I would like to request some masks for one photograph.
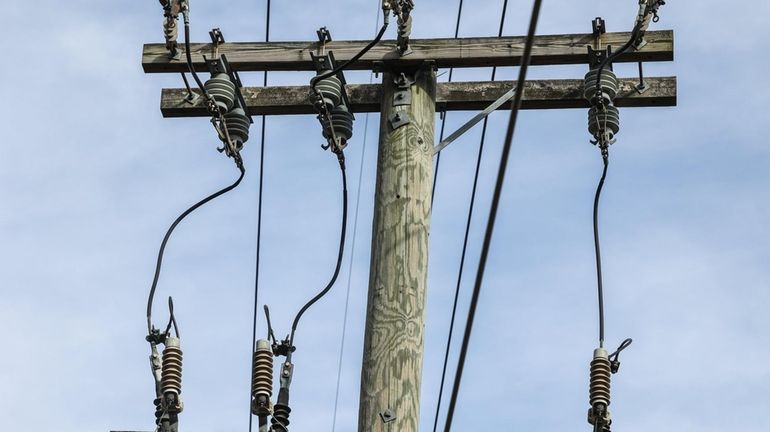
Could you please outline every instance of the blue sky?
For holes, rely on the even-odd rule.
[[[157,2],[40,1],[36,3],[0,1],[0,24],[8,34],[1,115],[0,202],[0,430],[108,431],[152,429],[153,391],[144,339],[144,306],[159,242],[169,223],[188,205],[237,178],[235,167],[214,150],[218,144],[206,119],[162,119],[158,110],[160,88],[181,86],[178,76],[143,75],[139,61],[142,43],[161,40],[161,12]],[[770,224],[770,152],[766,143],[768,89],[766,85],[769,3],[761,2],[668,2],[656,27],[676,31],[676,62],[646,65],[647,74],[679,76],[679,107],[624,110],[601,208],[609,346],[633,336],[614,384],[612,411],[616,430],[766,431],[770,425]],[[586,430],[588,364],[596,340],[595,282],[590,211],[601,162],[587,135],[584,110],[524,112],[519,124],[455,422],[455,429]],[[245,431],[247,423],[259,144],[255,138],[244,151],[248,173],[241,187],[191,216],[177,231],[169,247],[158,296],[174,295],[183,337],[185,364],[183,431],[191,432]],[[268,118],[261,302],[271,305],[275,327],[285,334],[297,309],[325,283],[334,264],[340,209],[336,160],[321,149],[320,131],[312,115]],[[364,140],[365,115],[359,115],[348,156],[353,204],[359,170],[363,169],[357,239],[348,243],[341,283],[305,316],[298,334],[291,429],[331,430],[346,285],[352,257],[351,292],[337,431],[355,431],[367,280],[378,117],[372,114]],[[433,213],[422,406],[422,429],[431,427],[480,130],[474,130],[444,153]],[[363,39],[374,33],[376,1],[273,2],[272,39],[312,40],[319,26],[328,26],[336,39]],[[221,27],[229,41],[261,40],[264,34],[264,1],[192,2],[193,40],[206,40],[210,27]],[[606,17],[610,31],[630,30],[636,2],[544,2],[539,34],[588,32],[593,16]],[[507,115],[492,115],[459,313],[464,317],[476,265]],[[453,33],[457,3],[417,0],[414,37],[450,37]],[[502,0],[467,1],[460,32],[463,37],[496,33]],[[511,1],[505,34],[524,34],[532,2]],[[585,66],[531,68],[531,78],[581,78]],[[304,84],[311,77],[305,73],[271,74],[270,83]],[[458,70],[455,80],[487,79],[490,70]],[[449,113],[447,129],[452,130],[474,113]],[[349,73],[350,82],[369,82],[367,72]],[[618,65],[618,75],[633,76],[633,65]],[[243,74],[249,85],[261,83],[261,74]],[[511,79],[517,70],[508,67],[498,76]]]

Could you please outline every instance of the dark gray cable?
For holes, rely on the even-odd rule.
[[[603,172],[596,191],[593,208],[593,225],[595,249],[597,276],[598,299],[599,321],[599,346],[604,347],[605,328],[604,309],[603,283],[599,231],[599,224],[598,217],[600,197],[606,179],[608,168],[608,155],[603,156]]]
[[[357,232],[359,217],[360,202],[362,186],[363,170],[368,139],[368,133],[370,114],[369,112],[365,116],[362,150],[360,161],[356,199],[356,206],[354,214],[354,220],[351,244],[351,248],[347,281],[345,306],[343,316],[343,322],[338,365],[338,372],[336,385],[332,427],[332,432],[336,431],[336,426],[339,398],[341,386],[341,377],[346,336],[346,332],[349,308],[350,294],[352,285],[353,263],[355,255]],[[380,16],[380,0],[377,0],[376,26],[379,22]],[[373,80],[373,74],[370,74],[370,85]]]
[[[450,352],[453,335],[460,289],[463,276],[470,231],[475,204],[479,176],[489,118],[487,116],[484,120],[477,159],[471,198],[468,213],[458,274],[449,330],[446,345],[439,391],[434,421],[433,432],[437,432],[437,425],[439,416]],[[507,10],[508,0],[504,0],[498,37],[502,37]],[[491,81],[495,81],[497,69],[495,66],[492,71]]]
[[[440,165],[441,155],[439,152],[436,156],[431,199],[431,209],[433,206]],[[461,20],[463,5],[463,0],[459,0],[458,9],[454,37],[456,40],[459,36],[459,31]],[[445,110],[442,117],[440,132],[439,142],[443,141],[444,137],[447,114]],[[454,68],[450,68],[448,78],[448,82],[452,82]]]
[[[258,194],[257,232],[256,245],[255,280],[253,320],[252,329],[252,353],[256,352],[259,293],[260,260],[261,256],[261,242],[264,177],[264,161],[266,137],[266,116],[262,115],[260,153],[260,168]],[[267,0],[266,5],[266,21],[265,42],[269,42],[271,9],[271,0]],[[249,432],[251,432],[253,427],[253,416],[251,413],[251,384],[254,379],[254,370],[250,363],[250,370],[252,375],[249,384]],[[268,80],[268,71],[264,72],[263,86],[267,88]]]
[[[483,244],[474,288],[469,309],[462,346],[460,352],[445,428],[445,432],[450,432],[455,410],[471,335],[485,270],[502,192],[515,129],[519,111],[520,111],[528,67],[530,62],[533,44],[541,7],[543,0],[534,0],[534,2],[517,85],[517,91],[511,109],[511,114],[503,149]]]

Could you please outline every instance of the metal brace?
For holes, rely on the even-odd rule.
[[[597,69],[602,62],[608,57],[612,54],[612,47],[608,46],[604,49],[595,50],[593,47],[589,46],[587,47],[588,51],[589,63],[591,69]],[[606,65],[605,69],[609,70],[613,70],[613,65],[614,64],[610,63]]]

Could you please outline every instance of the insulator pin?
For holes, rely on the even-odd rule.
[[[613,71],[605,67],[602,71],[598,90],[597,85],[598,69],[591,70],[586,74],[584,82],[584,97],[592,106],[598,103],[597,98],[600,94],[606,104],[612,103],[617,95],[618,91],[618,80]]]
[[[253,356],[252,385],[252,414],[259,416],[266,416],[270,414],[273,385],[273,352],[270,343],[265,340],[259,340]]]
[[[334,133],[338,139],[341,139],[343,145],[353,136],[353,125],[354,119],[353,115],[349,112],[345,106],[341,105],[333,109],[330,114],[332,126]],[[327,119],[324,115],[322,118],[323,128],[323,134],[324,138],[328,139],[332,137]]]
[[[239,152],[243,147],[244,143],[248,142],[249,136],[249,131],[251,123],[249,118],[243,109],[239,108],[235,108],[228,112],[225,116],[226,127],[231,140]]]
[[[331,111],[342,102],[342,84],[339,78],[332,76],[318,82],[316,85],[316,89],[321,93],[322,101],[326,106],[327,110]]]
[[[212,96],[216,104],[222,112],[227,112],[231,110],[235,103],[236,87],[227,74],[223,73],[219,73],[214,76],[205,83],[204,86],[205,90]]]

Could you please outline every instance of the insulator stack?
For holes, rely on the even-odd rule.
[[[316,85],[316,89],[321,93],[323,102],[326,106],[327,110],[331,111],[342,102],[342,84],[339,78],[332,76],[318,82]]]
[[[351,138],[353,134],[353,123],[354,119],[353,115],[349,112],[345,106],[341,105],[333,109],[330,115],[331,119],[332,127],[336,136],[342,140],[343,144]],[[327,139],[331,138],[330,130],[327,118],[323,116],[322,120],[323,126],[323,136]]]
[[[182,366],[183,354],[180,348],[180,339],[173,337],[168,337],[165,344],[166,346],[163,352],[162,372],[161,381],[161,390],[163,395],[174,394],[178,397],[181,393],[182,387]]]
[[[599,348],[594,351],[594,358],[590,366],[590,404],[592,408],[596,408],[598,404],[602,404],[605,410],[610,404],[611,367],[611,364],[606,350]]]
[[[177,21],[172,18],[165,18],[164,21],[164,34],[167,45],[167,47],[172,46],[170,45],[176,46],[176,42],[178,38],[178,28]]]
[[[272,430],[275,432],[288,432],[288,425],[290,424],[289,417],[291,410],[289,406],[281,404],[275,404],[273,411],[273,416],[271,420],[272,426]]]
[[[404,20],[398,19],[398,38],[407,38],[411,36],[413,20],[411,15]]]
[[[234,105],[235,101],[236,89],[235,85],[227,74],[223,73],[219,73],[214,76],[205,83],[204,86],[205,90],[211,95],[221,111],[226,112],[230,111]]]
[[[610,133],[609,138],[611,139],[620,131],[620,124],[619,111],[614,105],[607,105],[600,107],[595,106],[590,108],[588,116],[588,125],[589,133],[595,137],[597,137],[603,133],[601,132]]]
[[[585,77],[584,86],[584,98],[588,100],[591,105],[595,105],[598,103],[597,96],[600,95],[604,99],[604,103],[611,104],[617,95],[618,89],[618,79],[612,70],[605,68],[602,72],[599,82],[599,89],[597,85],[598,69],[590,70]]]
[[[235,108],[228,112],[225,116],[226,127],[231,140],[235,145],[237,150],[240,151],[249,138],[249,131],[251,123],[249,118],[243,109],[239,108]]]
[[[259,340],[253,357],[252,386],[252,414],[259,416],[266,416],[270,414],[270,408],[273,386],[273,354],[270,343],[265,340]]]
[[[614,142],[614,138],[620,129],[620,116],[619,111],[613,104],[614,100],[617,95],[619,86],[617,76],[608,68],[604,68],[599,76],[599,69],[593,69],[585,75],[583,96],[591,106],[588,115],[588,130],[602,149],[606,153],[608,146]]]

